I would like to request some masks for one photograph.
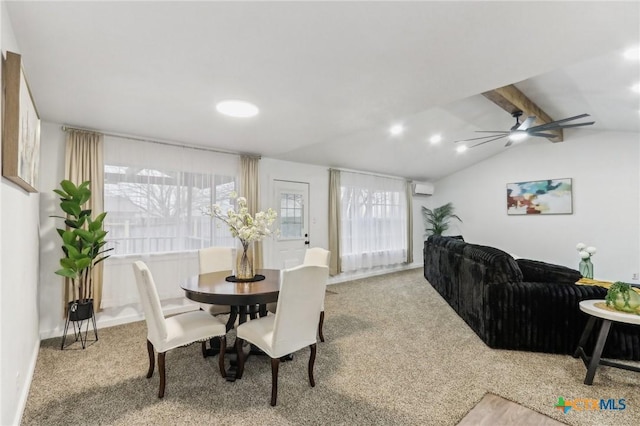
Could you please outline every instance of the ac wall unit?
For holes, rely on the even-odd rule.
[[[426,182],[424,183],[415,183],[414,186],[414,192],[413,190],[414,195],[419,196],[432,195],[434,192],[434,186],[432,183]]]

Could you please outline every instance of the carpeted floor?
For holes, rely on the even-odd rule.
[[[332,286],[325,299],[325,343],[319,343],[315,370],[316,388],[309,388],[306,369],[308,350],[295,353],[294,360],[280,365],[278,406],[269,406],[271,378],[269,359],[262,357],[249,357],[242,380],[231,383],[221,378],[217,369],[217,357],[202,359],[199,344],[174,350],[167,354],[167,386],[164,400],[157,399],[159,375],[147,380],[146,328],[143,322],[99,330],[100,340],[82,351],[77,343],[61,352],[59,338],[43,341],[23,418],[24,425],[100,424],[105,425],[173,424],[368,425],[456,425],[488,391],[571,425],[640,425],[640,374],[606,367],[599,368],[593,386],[583,385],[585,368],[581,361],[568,356],[490,349],[476,336],[423,278],[421,268]],[[554,407],[559,398],[626,399],[626,409],[619,411],[570,411],[566,414]]]

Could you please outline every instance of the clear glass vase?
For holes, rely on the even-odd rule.
[[[241,252],[237,258],[236,269],[236,278],[242,280],[250,280],[255,277],[254,268],[253,256],[253,252],[251,249],[250,244],[244,244],[243,242]]]
[[[590,259],[588,258],[589,259],[584,259],[580,261],[579,266],[579,271],[582,275],[582,276],[586,278],[593,279],[593,265]]]

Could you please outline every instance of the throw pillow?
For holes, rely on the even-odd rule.
[[[573,284],[581,278],[582,276],[579,271],[564,266],[527,259],[517,259],[516,262],[521,270],[523,275],[523,281],[528,282],[555,282],[565,284]]]

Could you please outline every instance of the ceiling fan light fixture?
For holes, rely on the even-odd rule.
[[[513,131],[508,137],[511,141],[516,142],[522,141],[528,137],[528,134],[524,131]]]
[[[216,110],[220,113],[231,117],[240,118],[247,118],[252,117],[258,114],[259,110],[256,105],[245,101],[237,100],[226,100],[219,102],[216,106]]]

